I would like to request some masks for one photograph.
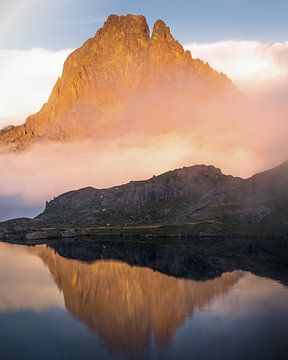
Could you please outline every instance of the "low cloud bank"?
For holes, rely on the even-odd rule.
[[[226,122],[218,131],[211,126],[211,122],[204,127],[194,124],[194,132],[171,132],[161,135],[144,134],[140,135],[132,134],[111,140],[90,140],[60,144],[54,143],[33,145],[30,149],[18,154],[0,154],[0,171],[1,175],[0,186],[0,218],[2,209],[2,219],[9,217],[12,213],[9,209],[14,206],[14,216],[34,215],[34,210],[40,210],[46,201],[64,192],[88,186],[100,188],[122,184],[134,180],[147,179],[151,177],[176,168],[198,164],[210,164],[220,168],[224,173],[236,176],[248,177],[256,172],[275,166],[288,158],[287,142],[284,136],[287,132],[282,131],[282,138],[271,128],[269,134],[269,126],[263,122],[263,128],[257,132],[257,126],[249,129],[249,118],[245,126],[232,129]],[[8,204],[6,199],[12,199]]]
[[[287,84],[288,76],[288,42],[267,43],[256,41],[243,41],[232,40],[230,41],[222,41],[204,44],[202,43],[191,43],[186,45],[185,48],[190,50],[194,58],[200,58],[208,62],[213,68],[226,74],[244,91],[254,95],[258,96],[268,91],[274,90],[278,87],[280,88]]]
[[[245,177],[277,165],[288,158],[288,146],[286,136],[288,128],[286,102],[288,92],[287,81],[287,51],[285,43],[278,45],[244,42],[223,42],[212,45],[190,44],[193,57],[201,57],[217,69],[226,73],[237,81],[244,88],[259,85],[257,109],[251,103],[251,108],[246,109],[242,106],[246,99],[232,100],[228,98],[216,98],[205,104],[197,101],[197,97],[191,98],[188,94],[175,97],[174,88],[159,92],[161,98],[148,94],[147,99],[141,95],[132,101],[126,112],[120,112],[114,120],[119,132],[118,136],[112,136],[103,125],[103,136],[99,135],[97,140],[91,140],[60,144],[51,143],[35,145],[20,154],[0,154],[0,219],[18,216],[31,216],[42,209],[45,201],[64,192],[87,186],[102,188],[120,184],[133,180],[146,179],[150,177],[175,168],[197,164],[210,164],[221,168],[224,173]],[[16,117],[23,112],[33,112],[41,107],[44,96],[47,97],[67,55],[70,50],[55,54],[36,49],[34,55],[17,59],[18,53],[14,54],[14,63],[9,64],[9,55],[4,63],[0,53],[0,76],[2,80],[0,94],[0,126],[2,115]],[[35,54],[39,55],[39,65],[43,56],[48,58],[35,70]],[[14,75],[14,80],[7,86],[16,62],[18,71]],[[261,85],[268,81],[265,94],[261,91]],[[26,61],[23,72],[21,61]],[[27,59],[31,59],[31,65],[27,66]],[[103,124],[109,124],[108,117]],[[5,65],[8,70],[4,75]],[[262,56],[264,61],[260,67]],[[33,111],[28,107],[34,107]]]

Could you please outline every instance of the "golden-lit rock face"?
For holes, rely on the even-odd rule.
[[[115,136],[129,131],[130,119],[136,116],[141,106],[141,100],[145,99],[145,118],[149,118],[158,108],[157,121],[162,125],[166,123],[165,115],[161,116],[162,102],[169,105],[169,100],[178,96],[188,96],[191,102],[193,97],[206,96],[225,88],[233,87],[232,83],[225,75],[217,73],[208,64],[192,58],[190,52],[185,50],[172,36],[169,29],[163,21],[159,20],[155,23],[151,37],[145,17],[133,15],[121,16],[111,15],[94,37],[85,42],[83,46],[72,53],[65,62],[62,75],[56,83],[48,101],[37,114],[30,116],[23,125],[8,127],[0,132],[0,145],[9,145],[14,149],[25,148],[28,144],[42,140],[75,140],[91,137],[101,138]],[[133,105],[137,110],[127,115]],[[146,110],[152,107],[151,114]],[[150,97],[147,102],[148,93]]]
[[[242,272],[225,273],[220,277],[213,280],[203,281],[194,281],[174,278],[147,268],[138,267],[115,261],[99,261],[89,264],[74,260],[68,260],[60,256],[50,249],[45,247],[38,247],[30,250],[39,256],[48,267],[58,288],[63,294],[66,307],[73,316],[82,322],[104,340],[111,349],[129,350],[136,349],[144,349],[153,335],[157,344],[162,345],[169,343],[175,331],[193,311],[207,306],[215,297],[225,294],[242,276]]]

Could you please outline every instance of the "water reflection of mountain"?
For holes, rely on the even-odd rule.
[[[63,293],[66,307],[73,316],[81,321],[105,341],[110,348],[125,350],[138,350],[146,347],[153,335],[158,346],[169,342],[175,331],[183,322],[189,316],[197,309],[207,306],[215,297],[225,294],[242,276],[242,272],[224,273],[219,277],[212,280],[202,281],[179,279],[156,272],[148,268],[129,265],[125,263],[113,260],[100,260],[90,264],[74,260],[69,260],[59,255],[49,248],[45,247],[38,247],[33,249],[49,269],[58,287]]]

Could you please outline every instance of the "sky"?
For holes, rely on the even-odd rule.
[[[56,80],[61,74],[63,64],[68,55],[96,32],[111,13],[122,14],[132,13],[145,15],[150,26],[159,18],[163,19],[170,27],[174,37],[190,50],[194,58],[201,58],[217,70],[226,73],[242,91],[255,99],[263,101],[268,97],[285,106],[288,93],[288,0],[179,0],[175,1],[161,0],[48,0],[0,0],[0,128],[12,124],[19,124],[24,122],[27,116],[38,111],[47,99]],[[52,179],[49,174],[52,164],[55,171],[54,159],[47,156],[45,149],[39,149],[37,158],[22,155],[13,160],[2,158],[0,163],[1,173],[6,174],[0,183],[0,220],[17,216],[35,214],[43,209],[43,202],[51,197],[67,190],[62,183],[56,183],[61,176],[62,166],[71,150],[58,149],[53,153],[64,153]],[[174,156],[194,159],[184,143],[171,154],[172,164],[164,156],[175,139],[165,139],[155,157],[155,148],[152,155],[163,165],[157,173],[179,166]],[[114,178],[113,174],[103,172],[103,178],[92,172],[86,183],[75,173],[72,163],[70,177],[76,181],[68,183],[69,189],[91,185],[95,176],[99,178],[97,185],[107,185],[107,177]],[[132,173],[130,168],[124,168],[118,177],[119,183],[132,179],[145,178],[147,173]],[[237,161],[244,164],[248,156],[255,170],[259,170],[265,165],[249,154],[241,154]],[[82,174],[89,171],[84,159],[94,154],[89,146],[78,160],[83,164]],[[38,175],[39,185],[39,196],[31,196],[31,182]],[[149,168],[151,173],[157,172],[149,163],[149,152],[143,163],[139,162],[139,168]],[[134,150],[133,154],[122,154],[127,161],[134,164],[138,153]],[[42,161],[47,161],[47,172],[43,176]],[[211,162],[210,153],[201,157]],[[108,159],[104,154],[99,166]],[[31,163],[38,166],[29,168],[25,164]],[[73,149],[73,157],[77,157],[79,152]],[[116,161],[121,163],[122,160],[115,155]]]
[[[193,57],[203,59],[216,69],[227,74],[246,93],[251,94],[267,88],[267,81],[275,87],[285,87],[288,77],[288,29],[286,25],[288,13],[288,2],[283,0],[274,1],[266,0],[213,0],[194,1],[180,0],[176,1],[150,0],[141,1],[131,0],[40,0],[0,0],[0,127],[20,123],[29,115],[39,110],[48,97],[52,87],[61,72],[63,63],[70,52],[81,45],[85,40],[94,35],[110,13],[124,14],[128,13],[145,14],[151,27],[157,18],[163,18],[170,27],[173,34],[187,49],[191,50]]]
[[[279,41],[284,41],[288,39],[287,17],[288,13],[288,2],[284,0],[186,0],[171,1],[167,0],[65,0],[0,0],[0,48],[6,48],[29,49],[34,46],[52,49],[74,48],[79,46],[83,41],[94,34],[97,28],[109,14],[114,13],[121,14],[132,13],[145,15],[151,25],[157,18],[161,18],[169,24],[175,35],[182,43],[193,42],[213,42],[221,40],[236,39],[255,40],[272,42]]]

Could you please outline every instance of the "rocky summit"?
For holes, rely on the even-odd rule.
[[[206,63],[198,59],[193,59],[189,51],[185,51],[180,43],[174,39],[168,27],[160,20],[156,21],[151,34],[145,16],[131,15],[123,16],[111,15],[97,33],[69,56],[65,62],[62,75],[57,81],[47,102],[37,114],[28,117],[25,123],[19,126],[8,126],[0,131],[0,146],[16,150],[24,149],[31,143],[50,140],[57,141],[77,140],[89,137],[101,138],[115,136],[125,133],[132,127],[133,119],[140,116],[143,121],[154,116],[160,124],[161,130],[168,120],[160,113],[164,103],[168,106],[172,99],[187,97],[191,106],[191,99],[203,98],[228,89],[234,89],[234,85],[226,76],[215,71]],[[138,110],[145,108],[144,114]]]

